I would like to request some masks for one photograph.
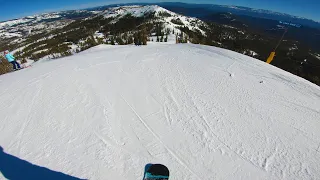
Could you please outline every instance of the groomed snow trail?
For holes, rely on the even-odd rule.
[[[37,63],[31,68],[0,76],[0,144],[6,153],[11,154],[34,164],[77,177],[91,179],[142,180],[144,166],[149,163],[163,163],[170,169],[170,180],[249,179],[318,179],[320,175],[320,88],[300,78],[252,58],[223,49],[197,45],[157,45],[153,44],[145,47],[123,46],[98,46],[73,56],[60,59]]]

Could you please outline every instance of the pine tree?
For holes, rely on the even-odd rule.
[[[191,39],[192,43],[197,44],[201,43],[200,42],[199,38],[196,36],[195,36]]]
[[[157,23],[156,30],[156,35],[158,36],[162,34],[161,31],[162,30],[159,23],[158,25]]]
[[[0,66],[0,74],[4,74],[10,72],[12,69],[12,67],[10,63],[7,63],[9,62],[4,59],[4,58],[0,58],[1,61]]]
[[[104,42],[103,43],[103,38],[97,38],[98,44],[103,44]]]
[[[89,38],[90,44],[93,46],[97,45],[97,43],[93,35],[89,36],[92,38]]]
[[[142,26],[141,34],[140,41],[140,43],[141,41],[143,45],[147,45],[147,41],[148,37],[147,29],[144,23]]]
[[[134,36],[134,44],[137,45],[138,45],[138,33],[135,33]]]
[[[143,45],[147,45],[147,38],[143,37],[142,42]]]
[[[127,42],[127,44],[132,44],[134,42],[132,37],[130,36],[129,35]]]
[[[168,36],[167,34],[164,40],[164,42],[168,42]]]
[[[128,39],[128,35],[127,32],[123,34],[122,39]]]
[[[188,37],[186,35],[184,38],[184,43],[188,43]]]
[[[116,41],[118,44],[119,45],[124,45],[124,42],[122,38],[120,37],[116,37]]]
[[[172,31],[168,28],[167,28],[165,33],[168,34],[172,33],[170,32]]]
[[[24,57],[21,61],[21,64],[23,64],[27,62],[27,61]]]
[[[113,36],[111,39],[111,45],[115,45],[115,42]]]
[[[179,36],[180,40],[183,40],[184,36],[182,30]]]

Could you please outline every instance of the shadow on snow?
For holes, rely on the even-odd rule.
[[[39,166],[32,164],[29,162],[21,159],[17,157],[11,155],[4,152],[2,147],[0,145],[0,171],[5,178],[12,180],[30,179],[35,180],[45,180],[43,179],[50,180],[80,180],[79,178],[73,177],[63,173],[51,170],[47,168]]]

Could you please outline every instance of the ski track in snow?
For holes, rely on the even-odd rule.
[[[6,152],[36,164],[80,178],[134,180],[142,179],[144,166],[149,163],[163,163],[170,169],[170,180],[189,179],[203,180],[216,179],[317,179],[320,175],[320,130],[320,88],[302,79],[252,58],[226,50],[207,46],[189,45],[152,44],[148,46],[137,47],[133,46],[98,46],[73,56],[50,61],[36,63],[30,68],[0,76],[0,103],[0,114],[4,117],[0,121],[0,144]]]

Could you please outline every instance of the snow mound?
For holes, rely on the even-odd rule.
[[[44,167],[80,178],[130,180],[142,179],[144,166],[149,163],[163,163],[169,168],[172,180],[190,179],[194,180],[229,179],[317,179],[320,175],[320,154],[319,150],[320,140],[320,88],[310,82],[255,59],[234,52],[213,47],[187,44],[174,45],[166,44],[154,44],[140,47],[130,46],[113,46],[101,45],[72,56],[54,60],[34,63],[32,67],[0,76],[0,144],[5,152],[40,166]]]

